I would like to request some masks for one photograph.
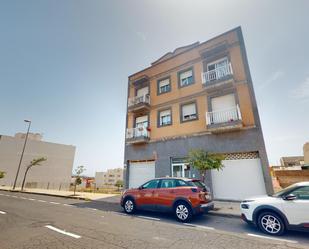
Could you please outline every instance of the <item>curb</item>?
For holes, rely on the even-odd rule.
[[[68,196],[53,194],[45,193],[31,192],[25,191],[27,192],[23,192],[19,190],[12,190],[4,189],[0,189],[2,191],[12,192],[16,192],[28,194],[33,194],[49,196],[55,197],[59,197],[71,199],[82,200],[89,201],[89,198],[73,196]]]

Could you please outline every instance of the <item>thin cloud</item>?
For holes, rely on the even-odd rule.
[[[265,81],[261,84],[259,86],[259,90],[261,90],[265,88],[274,83],[285,75],[286,74],[282,71],[277,71],[275,72]]]
[[[300,100],[309,100],[309,77],[307,77],[304,82],[301,83],[297,88],[292,91],[291,97]]]

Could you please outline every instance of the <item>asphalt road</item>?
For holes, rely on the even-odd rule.
[[[283,237],[277,238],[262,235],[255,229],[243,223],[239,219],[207,215],[197,217],[189,224],[178,223],[169,215],[162,215],[145,212],[130,216],[124,214],[118,205],[101,201],[88,202],[47,196],[0,191],[0,249],[33,248],[41,249],[48,248],[106,248],[110,249],[117,248],[206,248],[225,248],[229,249],[236,248],[240,249],[245,248],[309,248],[309,233],[289,233]]]

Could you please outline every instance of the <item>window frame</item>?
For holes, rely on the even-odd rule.
[[[193,100],[193,101],[182,103],[180,105],[180,123],[191,122],[191,121],[195,121],[199,119],[198,111],[197,100]],[[193,104],[195,105],[196,114],[196,118],[192,119],[184,120],[183,117],[183,106],[190,105]]]
[[[171,92],[172,88],[171,83],[171,78],[170,76],[166,76],[168,77],[161,78],[157,80],[157,94],[158,96],[166,93]],[[169,87],[168,91],[162,92],[160,92],[160,82],[164,80],[168,80],[167,79],[169,80]]]
[[[178,77],[178,88],[181,88],[189,86],[195,84],[194,69],[194,67],[192,66],[188,68],[182,70],[177,73]],[[192,82],[188,84],[184,85],[181,85],[181,80],[180,76],[181,74],[186,72],[191,70],[192,72]]]
[[[161,109],[157,111],[157,126],[158,128],[163,127],[169,126],[173,124],[172,112],[172,108],[171,107],[167,108]],[[170,111],[170,123],[168,124],[161,124],[161,118],[160,113],[165,111]]]

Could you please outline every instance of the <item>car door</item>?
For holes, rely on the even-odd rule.
[[[174,201],[176,197],[176,184],[175,179],[162,179],[160,185],[160,187],[156,190],[157,196],[157,209],[161,211],[168,211],[172,209],[172,206]]]
[[[155,210],[156,206],[155,192],[157,189],[160,181],[159,179],[155,179],[147,182],[140,187],[139,188],[136,197],[136,203],[138,208],[140,209],[151,210]]]
[[[309,186],[304,186],[296,189],[289,193],[291,195],[295,195],[297,199],[291,200],[284,200],[283,203],[283,209],[286,216],[288,220],[291,225],[308,224],[309,224]]]

